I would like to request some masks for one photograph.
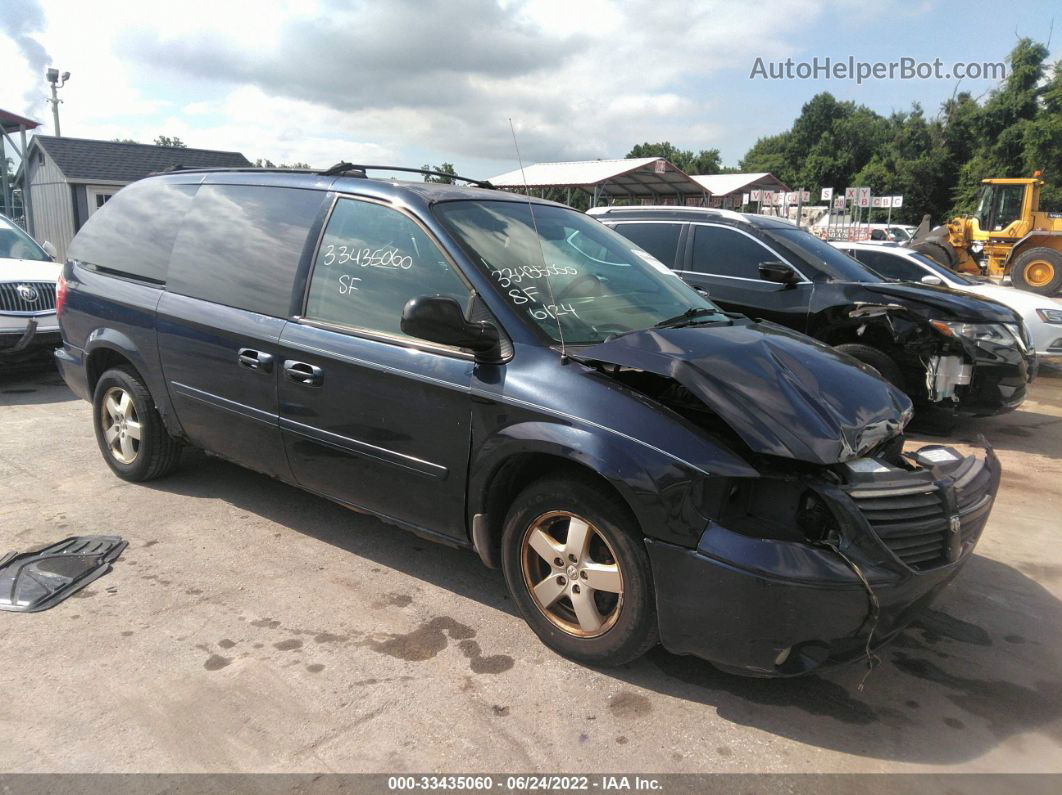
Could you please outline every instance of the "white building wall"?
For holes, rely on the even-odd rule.
[[[43,164],[39,162],[40,148],[34,148],[28,167],[34,236],[40,244],[48,240],[55,246],[59,263],[65,261],[66,251],[75,233],[72,188],[46,152]]]

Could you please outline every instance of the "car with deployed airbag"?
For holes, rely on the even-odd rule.
[[[583,214],[560,205],[489,188],[368,178],[369,168],[340,164],[324,172],[281,170],[180,171],[127,185],[89,220],[74,239],[59,283],[60,371],[75,393],[92,402],[92,424],[103,459],[117,476],[133,483],[159,478],[179,467],[183,447],[196,447],[444,544],[471,550],[502,572],[519,612],[544,643],[565,657],[591,664],[621,664],[658,644],[743,674],[786,677],[869,655],[915,617],[966,564],[988,519],[1001,474],[992,450],[969,454],[939,445],[904,450],[911,401],[871,369],[793,329],[724,312],[644,250]]]
[[[918,410],[940,415],[988,416],[1015,410],[1025,399],[1027,385],[1038,368],[1028,331],[1018,313],[994,300],[940,286],[892,283],[821,239],[780,218],[703,208],[614,206],[590,209],[589,213],[655,255],[695,288],[707,292],[721,308],[782,324],[820,340],[869,365],[912,398]]]

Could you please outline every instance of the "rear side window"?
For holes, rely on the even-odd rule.
[[[167,280],[167,263],[182,220],[192,204],[198,185],[176,184],[159,180],[146,180],[125,186],[91,216],[72,241],[68,253],[69,258],[105,271],[158,284]]]
[[[309,319],[359,328],[395,336],[405,336],[400,327],[402,311],[410,299],[426,295],[440,295],[456,298],[464,307],[471,292],[433,241],[415,222],[397,210],[376,203],[340,198],[330,218],[316,259],[308,293],[305,316]]]
[[[309,231],[327,195],[322,191],[255,186],[221,185],[202,185],[174,243],[167,288],[172,292],[262,314],[283,317],[289,315],[294,278]]]
[[[682,225],[678,223],[621,223],[612,228],[669,267],[675,267],[677,256],[678,241]]]
[[[769,261],[777,261],[778,257],[757,241],[736,230],[714,226],[695,226],[692,269],[697,272],[708,274],[759,280],[758,263]]]

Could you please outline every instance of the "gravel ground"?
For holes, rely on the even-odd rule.
[[[75,400],[52,369],[0,374],[0,551],[24,550],[77,534],[120,534],[130,542],[113,571],[52,610],[32,615],[0,613],[2,688],[0,770],[27,772],[379,771],[886,772],[937,771],[1062,772],[1062,624],[1059,597],[1062,592],[1062,369],[1045,370],[1022,409],[1004,417],[962,423],[948,437],[961,444],[983,433],[1000,453],[1005,472],[997,505],[976,556],[928,614],[887,649],[860,693],[860,666],[795,680],[752,680],[726,675],[695,659],[655,652],[618,670],[596,670],[565,661],[542,646],[516,615],[499,572],[484,569],[474,555],[437,546],[255,473],[194,453],[173,477],[145,486],[118,481],[102,462],[91,431],[89,404]],[[912,443],[942,440],[915,436]]]

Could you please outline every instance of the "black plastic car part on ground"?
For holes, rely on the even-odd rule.
[[[790,329],[725,313],[623,237],[572,209],[499,191],[333,174],[253,172],[182,172],[142,180],[118,192],[79,232],[64,270],[63,346],[55,358],[73,391],[89,400],[100,450],[118,477],[136,481],[165,474],[178,463],[177,439],[443,543],[475,550],[487,565],[500,565],[519,611],[545,643],[578,661],[599,664],[629,661],[659,638],[667,648],[759,676],[801,673],[875,645],[913,616],[967,560],[993,501],[999,470],[992,456],[939,452],[923,460],[903,455],[909,398],[849,358]],[[872,309],[901,300],[874,294]]]
[[[781,219],[696,208],[609,208],[591,211],[594,216],[640,245],[725,309],[755,318],[773,321],[835,346],[872,366],[903,389],[918,406],[932,406],[970,415],[990,415],[1015,409],[1024,400],[1027,382],[1035,375],[1035,357],[1026,347],[1021,318],[1012,310],[996,302],[943,287],[890,283],[823,241]],[[870,347],[879,355],[862,355]]]
[[[38,612],[52,607],[108,572],[128,543],[118,536],[83,536],[68,538],[34,552],[22,553],[12,552],[0,559],[0,610],[16,612]]]

